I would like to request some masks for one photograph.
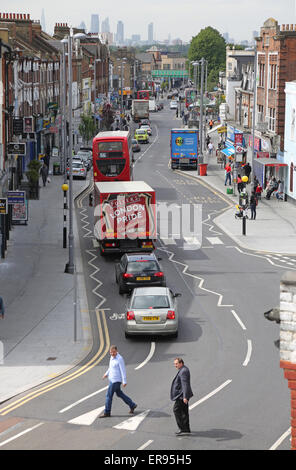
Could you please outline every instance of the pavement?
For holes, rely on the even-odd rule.
[[[63,216],[63,193],[61,189],[63,182],[63,176],[51,176],[51,183],[40,189],[40,200],[29,200],[29,225],[14,226],[11,232],[5,259],[0,259],[0,291],[5,303],[5,316],[0,322],[0,403],[65,372],[80,362],[90,352],[92,345],[91,332],[76,221],[74,217],[75,262],[77,275],[77,337],[74,341],[74,275],[63,273],[68,259],[68,249],[62,248]],[[262,199],[257,208],[257,220],[247,220],[247,236],[242,235],[242,222],[234,217],[239,196],[227,195],[224,183],[224,170],[217,164],[215,152],[213,156],[205,156],[208,167],[207,176],[200,176],[195,172],[187,172],[192,177],[197,178],[223,196],[230,206],[213,221],[242,247],[252,250],[291,255],[296,256],[296,205],[290,202],[279,201],[272,197],[269,201]],[[89,182],[74,181],[74,196],[79,194],[88,186]],[[214,128],[211,133],[214,146],[218,135]],[[1,345],[3,354],[1,359]]]

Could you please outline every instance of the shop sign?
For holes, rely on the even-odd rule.
[[[0,198],[0,215],[6,215],[8,212],[8,205],[7,198]]]
[[[16,135],[21,135],[23,132],[23,118],[13,118],[13,134]]]
[[[17,143],[11,142],[13,143],[8,143],[8,154],[11,155],[26,155],[26,144],[24,143]]]
[[[33,117],[24,117],[24,120],[23,133],[32,133],[34,132],[33,125]]]

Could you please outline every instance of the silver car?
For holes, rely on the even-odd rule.
[[[134,335],[168,335],[176,338],[178,335],[178,319],[177,298],[182,294],[174,294],[168,287],[146,287],[142,288],[135,288],[132,293],[128,303],[125,318],[125,338]]]

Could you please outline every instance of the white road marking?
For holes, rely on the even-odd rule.
[[[99,246],[99,244],[97,240],[95,239],[91,240],[93,241],[93,246],[94,248],[98,248]]]
[[[151,342],[151,346],[150,351],[147,357],[140,365],[135,368],[135,370],[138,370],[143,367],[147,364],[154,354],[155,350],[155,342]]]
[[[30,432],[44,424],[45,423],[40,423],[36,425],[27,429],[8,439],[0,443],[0,447],[2,447],[12,441],[17,439],[22,436]]]
[[[220,245],[224,244],[222,240],[218,237],[207,237],[207,240],[213,245]]]
[[[252,352],[252,342],[251,340],[247,340],[248,346],[247,354],[244,362],[243,365],[245,367],[247,366],[250,360]]]
[[[199,249],[201,248],[201,242],[199,241],[197,237],[183,237],[185,242],[184,247],[183,245],[184,250],[188,250]]]
[[[148,441],[138,448],[137,450],[143,450],[149,446],[153,441],[154,440],[148,440]]]
[[[201,399],[193,404],[189,406],[189,410],[191,410],[216,394],[232,382],[232,380],[228,380],[219,387]]]
[[[136,415],[131,418],[122,422],[117,425],[113,426],[113,428],[120,429],[124,429],[130,431],[136,431],[138,427],[141,423],[146,417],[150,411],[151,410],[146,410],[146,411],[138,415]]]
[[[165,245],[176,245],[176,241],[172,238],[163,238],[161,239]]]
[[[245,329],[246,331],[246,327],[245,326],[237,314],[234,310],[231,310],[231,311],[233,315],[236,319],[244,331]]]
[[[291,426],[277,441],[273,444],[269,450],[276,450],[281,444],[291,433]]]
[[[105,407],[103,406],[93,410],[68,421],[69,424],[83,425],[90,426],[97,418],[103,411]]]
[[[59,413],[63,413],[74,407],[79,404],[100,393],[108,389],[108,386],[107,386],[103,388],[97,391],[96,391],[89,395],[84,397],[83,398],[68,406],[59,411]]]

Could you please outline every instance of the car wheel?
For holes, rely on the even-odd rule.
[[[125,333],[125,338],[128,339],[130,338],[130,336],[126,331]]]
[[[177,338],[178,336],[178,331],[176,332],[170,336],[173,338]]]

